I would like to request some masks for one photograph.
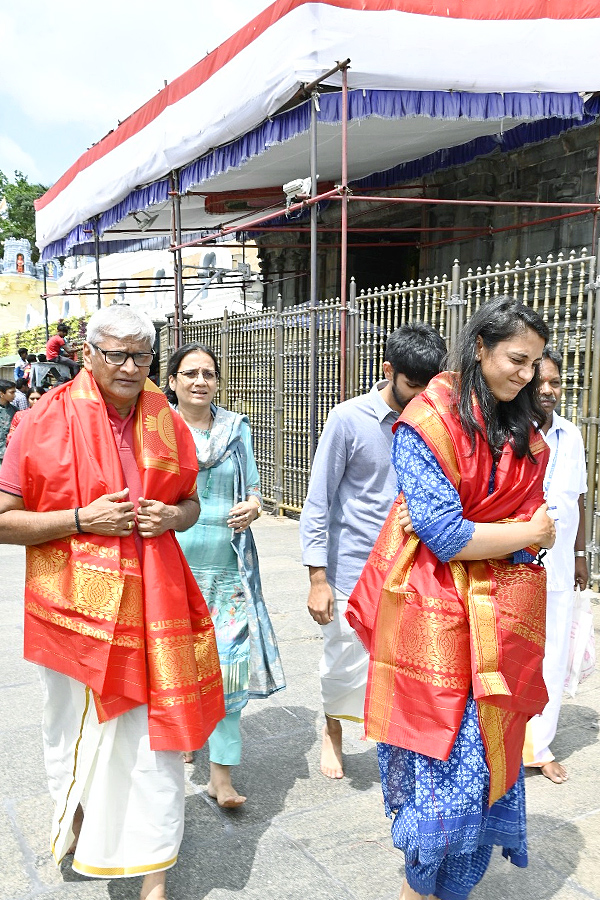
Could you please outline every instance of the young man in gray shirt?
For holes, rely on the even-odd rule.
[[[343,402],[331,410],[319,441],[312,467],[308,491],[300,520],[300,534],[303,564],[309,567],[310,579],[308,610],[314,620],[323,627],[323,655],[320,665],[321,688],[325,719],[321,757],[321,771],[327,778],[343,778],[341,719],[362,721],[368,668],[368,656],[345,617],[348,598],[358,579],[397,493],[395,473],[391,463],[392,426],[409,401],[426,387],[430,379],[440,371],[446,352],[444,341],[432,327],[418,323],[404,326],[390,334],[387,341],[383,367],[385,380],[373,386],[369,393]]]

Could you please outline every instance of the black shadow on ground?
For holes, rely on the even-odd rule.
[[[345,777],[353,789],[359,791],[367,791],[376,784],[380,785],[380,774],[377,756],[376,744],[371,741],[361,741],[361,746],[364,747],[364,752],[344,754],[344,771]]]
[[[469,895],[472,900],[506,900],[511,897],[523,900],[550,900],[558,895],[564,885],[577,868],[580,856],[585,851],[585,841],[576,825],[563,819],[540,815],[527,816],[528,851],[529,863],[527,869],[520,869],[503,858],[500,849],[495,847],[490,865],[480,884]],[[561,855],[556,856],[555,846],[558,841]]]
[[[308,779],[309,769],[306,757],[315,740],[315,712],[304,707],[270,707],[242,717],[243,754],[242,761],[233,778],[236,788],[250,799],[245,806],[233,811],[222,810],[203,792],[187,797],[185,831],[177,865],[166,875],[169,900],[200,900],[214,891],[243,891],[250,877],[258,843],[274,818],[283,811],[287,795],[298,780]],[[141,878],[111,880],[108,889],[111,900],[135,900],[139,895]],[[209,768],[207,747],[197,753],[191,781],[198,786],[207,784]]]
[[[556,757],[561,761],[571,754],[581,750],[597,742],[599,735],[599,721],[598,712],[593,708],[578,704],[569,703],[562,706],[558,726],[557,735],[552,745],[552,749]]]

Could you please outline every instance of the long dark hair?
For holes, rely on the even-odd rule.
[[[485,302],[467,323],[460,333],[456,347],[450,358],[451,369],[459,372],[460,378],[455,397],[457,411],[462,427],[470,438],[472,453],[475,448],[476,433],[487,439],[495,457],[499,455],[505,443],[510,440],[518,459],[528,455],[533,460],[529,442],[531,426],[539,427],[545,420],[545,414],[538,401],[539,373],[536,366],[533,379],[510,401],[496,401],[483,376],[477,357],[477,338],[480,337],[485,348],[490,350],[503,341],[507,340],[526,329],[531,329],[547,343],[549,335],[548,326],[537,313],[512,297],[502,295]],[[485,435],[476,419],[473,410],[473,392],[477,398],[485,424]]]
[[[170,388],[169,381],[170,376],[175,376],[184,357],[192,352],[200,351],[210,356],[214,364],[216,375],[218,380],[220,376],[220,368],[215,353],[208,346],[198,343],[188,343],[175,351],[170,358],[168,365],[167,372],[166,384],[163,390],[169,402],[175,406],[178,404],[176,393]]]

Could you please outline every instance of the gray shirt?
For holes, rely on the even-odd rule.
[[[353,590],[397,493],[395,472],[391,463],[392,427],[399,414],[387,405],[379,393],[386,381],[373,387],[369,393],[343,402],[331,410],[319,441],[312,467],[308,492],[300,519],[300,537],[303,565],[326,568],[329,585],[349,595]]]

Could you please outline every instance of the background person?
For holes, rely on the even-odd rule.
[[[16,410],[26,410],[28,406],[27,392],[28,388],[28,380],[25,378],[20,378],[15,382],[16,389],[14,398],[12,404]]]
[[[19,360],[15,366],[14,371],[14,379],[16,383],[18,379],[24,378],[28,378],[28,349],[23,347],[18,349]]]
[[[546,416],[541,429],[550,450],[550,455],[544,482],[545,495],[549,506],[555,508],[556,526],[556,541],[544,558],[547,577],[546,638],[543,672],[549,700],[542,713],[530,720],[527,726],[523,758],[525,766],[540,768],[543,774],[555,783],[563,783],[568,777],[565,767],[556,761],[549,747],[556,734],[568,662],[574,592],[574,587],[583,590],[587,586],[588,574],[585,550],[585,512],[584,501],[587,485],[584,444],[578,427],[555,412],[562,395],[562,356],[549,347],[545,347],[540,368],[539,399]]]
[[[28,379],[31,384],[31,369],[32,365],[38,362],[38,356],[34,353],[29,353],[27,356],[27,364],[25,367],[25,375]]]
[[[334,779],[343,777],[341,719],[362,721],[369,658],[344,616],[348,598],[359,576],[396,495],[396,480],[390,458],[393,424],[408,402],[423,390],[430,379],[439,372],[446,354],[445,342],[431,326],[416,323],[404,326],[390,334],[386,343],[383,371],[385,380],[375,385],[368,394],[345,401],[332,409],[322,432],[312,465],[309,485],[300,520],[300,537],[303,564],[309,568],[310,584],[308,610],[313,619],[323,627],[323,654],[320,665],[321,692],[325,716],[320,765],[322,774]]]
[[[2,464],[6,446],[6,442],[12,420],[17,411],[12,402],[14,399],[16,391],[16,386],[14,382],[0,378],[0,467]]]
[[[231,768],[240,764],[242,745],[240,727],[241,712],[250,697],[265,697],[286,687],[275,636],[262,595],[258,558],[250,524],[261,514],[262,498],[247,417],[216,406],[214,400],[219,378],[219,367],[213,351],[201,344],[188,344],[174,352],[169,362],[166,394],[189,429],[194,440],[199,467],[197,487],[201,505],[200,518],[190,529],[178,535],[179,542],[205,599],[214,622],[225,696],[226,717],[220,721],[209,738],[210,778],[207,791],[221,807],[235,808],[247,800],[232,785]]]
[[[517,866],[527,865],[524,780],[521,752],[527,718],[543,709],[547,698],[542,676],[544,634],[545,573],[526,549],[552,546],[556,530],[543,502],[543,478],[548,450],[536,427],[545,419],[538,400],[538,368],[549,330],[535,311],[508,297],[499,297],[484,303],[462,330],[453,360],[456,371],[441,374],[404,410],[394,439],[393,458],[402,494],[395,503],[348,605],[348,617],[371,652],[365,713],[366,735],[377,740],[386,813],[392,818],[393,843],[404,851],[406,878],[400,896],[406,900],[432,895],[441,900],[465,900],[484,874],[496,843]]]
[[[44,757],[55,810],[51,847],[57,861],[74,851],[73,869],[96,878],[142,875],[141,900],[164,900],[166,870],[175,864],[183,832],[185,793],[182,750],[191,744],[201,745],[225,712],[214,632],[206,606],[175,539],[174,530],[188,528],[198,517],[195,449],[186,426],[171,411],[163,394],[146,377],[153,357],[154,325],[146,315],[115,305],[96,312],[88,321],[83,370],[75,379],[41,397],[13,435],[0,475],[0,542],[27,545],[24,657],[38,665],[44,693]]]
[[[41,397],[47,392],[42,388],[29,388],[26,393],[26,396],[28,405],[26,409],[17,410],[17,411],[13,417],[6,440],[6,446],[8,446],[16,428],[23,418]]]
[[[79,363],[72,359],[70,355],[73,351],[66,339],[69,332],[69,327],[64,323],[58,322],[56,334],[49,339],[46,345],[46,350],[45,355],[48,362],[55,361],[67,366],[70,369],[73,376],[79,371]]]

